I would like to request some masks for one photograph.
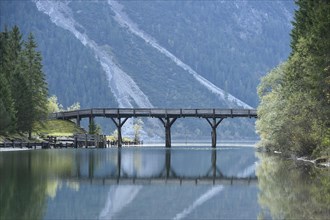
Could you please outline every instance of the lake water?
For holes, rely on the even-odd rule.
[[[209,147],[173,147],[169,150],[158,147],[148,147],[97,149],[60,149],[6,152],[0,152],[0,219],[162,219],[324,219],[328,219],[330,215],[330,183],[329,170],[319,169],[308,164],[259,153],[252,147],[220,147],[215,150]]]

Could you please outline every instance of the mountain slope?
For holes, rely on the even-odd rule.
[[[1,1],[0,5],[1,13],[1,29],[6,24],[10,26],[18,24],[25,34],[31,31],[35,34],[44,58],[44,66],[51,94],[56,94],[65,106],[77,101],[81,103],[82,108],[93,107],[163,107],[172,108],[248,107],[257,105],[256,86],[261,75],[287,57],[289,53],[289,41],[290,21],[293,8],[293,2],[276,3],[264,2],[236,2],[162,1],[122,1],[118,2],[108,1]],[[221,125],[222,135],[229,137],[254,136],[253,124],[245,120],[228,120]],[[189,128],[190,136],[209,134],[208,124],[187,120],[175,122],[174,134],[183,136],[182,131]]]
[[[154,1],[146,3],[135,1],[119,1],[124,7],[123,9],[139,27],[158,40],[159,43],[185,62],[204,77],[237,97],[253,106],[257,106],[256,88],[260,77],[287,57],[290,51],[289,45],[290,41],[289,35],[294,7],[293,1],[268,1],[264,2],[246,1]]]

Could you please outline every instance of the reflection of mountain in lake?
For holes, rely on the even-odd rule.
[[[92,184],[88,181],[82,181],[78,193],[68,189],[59,190],[55,199],[49,202],[48,216],[55,216],[60,218],[64,215],[74,217],[72,210],[65,214],[52,211],[67,204],[60,203],[68,196],[75,205],[74,210],[79,210],[85,207],[95,207],[98,211],[94,210],[88,215],[92,218],[111,219],[135,218],[137,216],[143,216],[143,218],[155,219],[160,217],[165,219],[198,218],[202,216],[209,218],[216,216],[227,218],[234,215],[238,218],[257,218],[255,213],[259,212],[256,198],[257,188],[254,184],[228,185],[223,185],[198,184],[190,183],[181,185],[172,183],[151,185],[130,184],[118,185],[116,183],[103,185],[101,180]],[[216,153],[216,166],[225,175],[245,177],[254,176],[254,169],[256,160],[253,148],[239,148],[216,150],[208,149],[181,149],[175,148],[170,150],[162,149],[152,149],[130,148],[130,149],[99,151],[82,152],[80,177],[84,179],[90,177],[90,181],[97,180],[97,177],[120,174],[120,178],[134,177],[139,178],[157,178],[161,175],[166,178],[164,170],[170,155],[170,167],[176,174],[178,178],[204,177],[212,165],[212,159]],[[93,161],[107,161],[101,157],[110,159],[105,164],[92,165],[96,170],[92,173],[96,176],[91,177],[88,162]],[[226,164],[230,161],[238,161],[231,165]],[[90,190],[90,185],[97,189]],[[169,177],[174,177],[171,172]]]
[[[254,148],[228,148],[218,149],[192,148],[174,148],[170,149],[158,148],[114,148],[110,149],[69,149],[0,153],[1,219],[10,219],[12,215],[16,219],[23,217],[38,219],[98,219],[125,218],[133,219],[137,217],[153,219],[212,218],[216,217],[227,218],[255,219],[259,210],[257,199],[257,180],[254,174],[255,161]],[[138,182],[139,179],[150,180],[157,180],[154,182]],[[225,185],[220,181],[227,178]]]
[[[254,219],[261,217],[280,219],[327,219],[330,214],[330,179],[329,170],[320,169],[305,163],[259,154],[260,162],[255,156],[254,148],[238,148],[207,149],[199,148],[173,148],[169,150],[160,148],[86,149],[71,149],[13,152],[1,152],[0,157],[0,219],[100,219],[133,219],[139,217],[146,219],[215,219]],[[154,182],[138,182],[140,178],[158,180]],[[230,177],[226,184],[218,181]],[[209,179],[211,181],[186,181],[196,179],[201,180]]]

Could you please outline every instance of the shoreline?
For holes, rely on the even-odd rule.
[[[189,142],[185,143],[179,142],[175,142],[177,143],[172,143],[172,147],[177,148],[195,148],[212,149],[211,144],[212,143],[204,142]],[[218,142],[217,145],[216,149],[226,148],[231,147],[229,148],[247,147],[252,148],[256,148],[256,143],[248,142],[241,142],[237,141],[239,142]],[[123,145],[122,148],[150,148],[154,147],[159,148],[166,148],[164,143],[163,142],[159,142],[153,143],[149,142],[151,143],[145,143],[141,145]],[[16,151],[29,150],[37,150],[42,148],[37,147],[36,149],[32,148],[23,147],[23,148],[18,147],[12,148],[14,147],[0,147],[0,152]],[[96,147],[94,146],[90,146],[87,148],[83,147],[82,149],[93,149]],[[117,146],[112,146],[114,147],[109,147],[112,148],[117,148]],[[102,149],[108,149],[106,148],[99,148]]]
[[[24,148],[26,147],[22,148],[14,148],[11,147],[7,148],[0,148],[0,152],[5,152],[20,151],[30,150],[34,150],[36,149]]]

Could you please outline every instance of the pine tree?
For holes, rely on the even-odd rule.
[[[16,126],[16,116],[15,118],[16,113],[14,105],[14,101],[12,96],[11,89],[7,76],[9,75],[6,71],[6,67],[9,67],[8,66],[6,62],[6,56],[8,52],[8,47],[7,47],[9,36],[9,35],[8,31],[6,26],[4,32],[0,33],[0,133],[3,134],[7,132],[11,132],[15,130]]]
[[[39,121],[47,116],[47,97],[48,93],[47,84],[45,80],[45,76],[42,70],[42,61],[41,54],[36,51],[37,45],[32,34],[29,35],[26,42],[22,41],[22,35],[18,27],[14,26],[12,30],[8,32],[6,28],[4,32],[0,33],[0,119],[0,133],[11,132],[28,132],[30,137],[34,122]]]
[[[45,81],[45,76],[42,70],[42,60],[40,52],[36,52],[37,45],[31,32],[27,40],[24,44],[24,48],[22,52],[23,57],[22,62],[22,67],[24,75],[27,85],[27,89],[31,96],[31,103],[29,103],[30,107],[27,114],[29,114],[30,120],[26,122],[28,123],[27,131],[31,134],[34,121],[40,121],[47,117],[47,97],[48,93],[46,79]]]
[[[16,122],[15,113],[14,102],[11,96],[11,93],[9,85],[7,80],[2,70],[0,70],[0,134],[3,134],[7,132],[11,132],[15,130],[15,126]]]

